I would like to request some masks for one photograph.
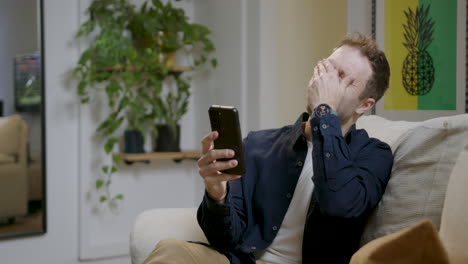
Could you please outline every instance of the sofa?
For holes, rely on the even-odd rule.
[[[392,121],[375,115],[361,117],[356,126],[365,129],[371,137],[377,138],[389,144],[394,154],[394,164],[389,183],[382,199],[371,215],[365,227],[361,242],[362,248],[354,255],[351,263],[383,263],[375,260],[381,256],[382,248],[391,248],[390,255],[395,259],[399,255],[407,259],[408,252],[427,255],[428,259],[435,259],[429,253],[436,254],[429,246],[440,245],[442,255],[447,255],[451,263],[468,263],[468,221],[466,221],[468,214],[468,196],[466,191],[468,184],[468,114],[436,118],[420,122]],[[196,220],[196,208],[171,208],[147,210],[138,215],[130,235],[130,253],[133,264],[141,264],[160,240],[167,238],[207,242],[205,237]],[[417,231],[431,229],[435,229],[433,239],[438,243],[422,243],[429,240]],[[401,242],[401,238],[410,237],[421,243],[407,245]],[[201,199],[204,190],[199,190]],[[400,261],[402,263],[416,263]],[[397,263],[390,261],[384,263]]]
[[[28,196],[27,159],[27,125],[20,115],[12,115],[12,116],[0,118],[0,218],[6,218],[11,222],[18,216],[23,216],[27,214],[28,206]]]

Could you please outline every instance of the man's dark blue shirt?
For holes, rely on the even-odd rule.
[[[353,125],[345,136],[342,135],[340,122],[337,116],[329,114],[321,118],[311,118],[304,112],[294,125],[276,129],[258,131],[249,133],[244,142],[244,154],[246,165],[246,172],[240,179],[228,182],[228,191],[224,204],[218,204],[205,193],[197,215],[198,221],[212,247],[225,254],[233,264],[244,263],[255,263],[255,252],[264,250],[271,244],[279,229],[289,206],[307,154],[307,140],[303,131],[303,122],[311,122],[313,149],[312,153],[314,190],[311,197],[302,197],[310,200],[303,241],[303,263],[348,263],[352,255],[359,247],[359,242],[367,216],[381,199],[390,176],[393,159],[390,147],[385,143],[369,137],[365,130],[357,130]]]

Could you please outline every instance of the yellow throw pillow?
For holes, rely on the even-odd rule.
[[[405,264],[447,264],[449,263],[447,254],[439,238],[437,231],[430,221],[426,220],[395,233],[384,236],[374,240],[365,245],[356,252],[351,259],[350,264],[388,264],[392,263]]]

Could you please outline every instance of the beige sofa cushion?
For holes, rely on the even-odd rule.
[[[441,220],[440,233],[441,238],[449,254],[450,263],[455,264],[464,264],[468,263],[468,193],[468,145],[465,145],[465,149],[461,153],[450,177],[447,189],[447,194],[445,198],[444,207]]]
[[[438,234],[431,222],[426,220],[395,233],[381,237],[370,242],[358,250],[351,258],[350,264],[389,264],[393,263],[404,264],[449,264],[446,250],[441,242]]]
[[[21,123],[22,119],[19,115],[14,115],[12,116],[0,118],[0,153],[10,155],[14,155],[18,154]]]
[[[2,153],[0,153],[0,164],[11,163],[15,162],[15,156]]]
[[[396,121],[392,121],[376,115],[370,115],[359,118],[356,124],[356,128],[361,129],[365,129],[370,137],[376,138],[388,144],[394,152],[395,144],[400,137],[410,129],[420,124],[422,122]]]
[[[447,185],[450,174],[458,156],[468,139],[468,114],[457,116],[438,118],[425,121],[412,128],[395,143],[394,152],[394,164],[389,182],[383,197],[378,206],[369,219],[361,239],[361,245],[374,239],[407,228],[427,218],[439,229],[442,209]]]
[[[161,240],[169,238],[190,241],[198,241],[208,243],[206,238],[197,221],[197,208],[159,208],[145,211],[138,215],[135,221],[134,227],[130,235],[130,248],[132,264],[141,264],[148,256],[159,242]]]

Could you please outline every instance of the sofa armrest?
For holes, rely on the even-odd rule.
[[[134,264],[141,264],[145,259],[153,250],[157,243],[161,240],[168,238],[191,241],[207,242],[207,240],[198,224],[196,217],[197,208],[168,208],[166,209],[154,209],[145,211],[137,216],[133,229],[130,235],[130,251],[132,262]]]
[[[439,232],[441,239],[445,246],[449,255],[450,263],[457,264],[468,263],[468,254],[467,250],[468,238],[468,223],[467,225],[468,211],[467,205],[468,203],[468,198],[466,192],[468,185],[468,144],[466,144],[463,151],[461,151],[450,176],[447,188],[441,220],[440,230]]]

